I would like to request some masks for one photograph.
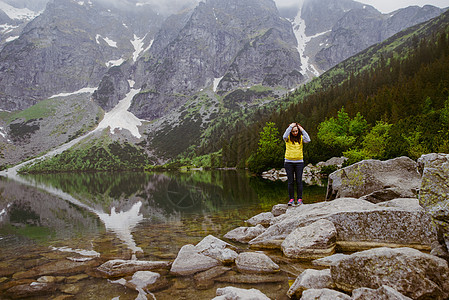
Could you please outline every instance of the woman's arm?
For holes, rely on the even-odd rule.
[[[298,124],[299,129],[300,129],[303,136],[303,142],[306,143],[310,142],[311,140],[308,134],[302,126]]]
[[[283,136],[284,141],[287,141],[292,129],[293,128],[295,123],[291,123],[287,128],[284,133]]]

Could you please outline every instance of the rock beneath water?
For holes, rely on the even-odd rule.
[[[13,275],[13,279],[20,279],[25,278],[38,277],[46,275],[65,275],[72,274],[83,273],[87,270],[98,265],[98,262],[95,260],[84,262],[75,262],[64,259],[45,264],[24,272],[20,272]]]
[[[246,221],[249,225],[254,226],[260,224],[264,226],[269,226],[272,219],[274,217],[272,212],[264,212],[266,213],[261,213],[251,218]]]
[[[222,266],[218,266],[213,268],[212,268],[203,272],[198,273],[194,275],[195,284],[198,289],[204,289],[211,288],[214,284],[214,278],[215,278],[222,275],[232,269],[229,267]]]
[[[439,164],[438,163],[445,160],[449,160],[449,156],[435,155],[429,155],[432,157],[422,156],[420,159],[425,166],[423,170],[422,182],[419,197],[419,204],[429,213],[432,218],[433,224],[438,236],[438,241],[432,247],[432,253],[449,260],[449,174],[449,162],[446,162]]]
[[[305,259],[316,259],[331,255],[335,252],[336,238],[337,233],[334,225],[332,222],[325,219],[321,219],[309,225],[295,229],[292,233],[290,233],[282,243],[281,246],[284,255],[290,258]]]
[[[449,270],[448,263],[444,260],[435,256],[423,253],[415,249],[407,248],[392,249],[383,247],[355,253],[341,260],[330,268],[333,281],[339,289],[349,292],[362,287],[377,289],[384,285],[388,285],[404,295],[413,299],[446,299],[449,295]]]
[[[126,260],[121,260],[111,260],[101,265],[97,269],[102,275],[108,278],[121,277],[133,274],[138,271],[148,271],[160,269],[167,269],[171,266],[171,262],[159,261],[148,261]]]
[[[375,199],[375,202],[390,200],[394,198],[407,198],[416,197],[421,181],[420,175],[417,170],[417,163],[406,156],[385,161],[373,160],[365,160],[336,171],[329,175],[326,200],[331,200],[344,197],[353,197],[358,198],[370,194],[375,193],[376,196],[368,197],[367,200]],[[381,196],[382,194],[384,198],[375,198]],[[391,192],[385,192],[388,188]]]
[[[373,299],[386,300],[411,300],[411,298],[405,296],[394,289],[386,285],[382,285],[380,288],[376,289],[364,288],[360,288],[353,291],[352,296],[352,300],[369,300]]]
[[[280,273],[270,274],[258,274],[250,273],[246,274],[238,273],[234,271],[231,271],[227,273],[214,279],[214,281],[227,283],[234,284],[250,284],[273,283],[285,283],[288,281],[288,277],[284,274]]]
[[[243,273],[271,273],[278,272],[280,269],[278,265],[271,260],[267,255],[263,253],[253,252],[243,252],[245,253],[240,253],[235,262],[238,270]]]
[[[367,249],[377,246],[400,246],[415,247],[421,249],[430,250],[430,246],[436,239],[436,232],[431,226],[431,217],[419,206],[418,199],[404,199],[375,204],[363,200],[352,198],[340,198],[332,201],[310,204],[305,204],[295,209],[290,209],[284,214],[273,219],[272,224],[261,234],[248,242],[252,247],[263,248],[280,248],[285,238],[296,228],[306,226],[321,219],[326,219],[334,224],[337,232],[336,240],[337,244],[342,250],[355,251],[362,249]]]
[[[272,207],[272,209],[271,213],[272,213],[274,217],[281,216],[279,215],[285,214],[288,208],[288,205],[286,204],[277,204]]]
[[[254,227],[239,227],[230,231],[224,235],[224,239],[225,238],[239,242],[244,243],[246,243],[253,239],[261,234],[266,231],[266,228],[262,225],[259,224]]]
[[[254,299],[263,300],[271,300],[267,296],[260,291],[256,289],[244,289],[232,287],[227,287],[223,288],[218,288],[216,292],[217,297],[213,298],[213,300],[227,300],[231,299],[248,300],[256,300]]]
[[[195,247],[198,251],[198,252],[202,254],[218,260],[224,263],[233,263],[238,255],[235,251],[230,248],[235,248],[234,246],[211,235],[209,235],[196,245]]]
[[[182,247],[178,253],[176,258],[171,267],[170,272],[176,275],[186,276],[187,275],[191,275],[198,272],[207,270],[221,264],[220,261],[202,254],[199,252],[195,246],[189,244]]]
[[[136,290],[140,293],[145,292],[145,293],[152,292],[165,288],[169,285],[168,281],[165,277],[161,277],[159,273],[154,272],[150,271],[138,271],[133,274],[132,278],[125,285]]]
[[[353,299],[349,296],[343,293],[330,289],[324,288],[322,289],[308,289],[304,291],[302,295],[301,300],[314,300],[318,299],[323,300],[349,300]]]
[[[335,287],[335,285],[332,280],[331,275],[330,269],[320,270],[310,269],[306,269],[301,275],[297,277],[297,278],[288,291],[286,295],[290,298],[294,296],[299,298],[305,290],[310,289],[318,289],[327,288],[331,289]]]
[[[56,285],[52,283],[47,283],[33,282],[29,284],[24,284],[15,286],[8,289],[5,294],[10,298],[17,299],[43,296],[48,295],[54,293],[56,289]]]

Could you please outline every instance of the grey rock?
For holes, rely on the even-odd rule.
[[[207,236],[194,247],[198,250],[198,252],[202,254],[218,260],[224,263],[233,263],[235,259],[236,259],[238,255],[232,248],[236,248],[230,244],[223,241],[211,235]]]
[[[362,287],[377,289],[383,285],[388,285],[404,295],[413,299],[446,299],[449,295],[449,272],[448,263],[442,259],[411,248],[400,248],[394,249],[382,247],[355,253],[331,266],[331,272],[333,280],[339,289],[349,292]]]
[[[266,231],[266,228],[262,225],[259,224],[254,227],[239,227],[232,230],[225,234],[224,237],[225,238],[239,242],[244,243],[245,243],[253,239],[261,234]]]
[[[226,287],[224,288],[218,288],[216,292],[217,297],[213,298],[215,300],[227,300],[231,299],[248,300],[267,300],[271,299],[269,298],[264,294],[258,290],[256,289],[244,289],[233,287]]]
[[[385,161],[373,160],[365,160],[336,171],[329,175],[326,199],[331,200],[342,197],[361,197],[375,192],[379,193],[387,189],[395,188],[394,193],[391,193],[391,198],[384,198],[381,200],[390,200],[398,197],[403,198],[412,197],[416,196],[416,192],[419,188],[422,179],[417,171],[417,163],[407,157],[400,157]],[[386,197],[389,193],[384,193]]]
[[[235,262],[237,268],[240,272],[247,273],[274,273],[280,270],[279,266],[270,259],[267,255],[263,253],[253,252],[244,252],[240,253]]]
[[[330,256],[317,259],[313,260],[312,263],[314,266],[329,267],[334,264],[335,264],[347,256],[349,255],[341,253],[337,253]]]
[[[319,270],[311,269],[306,269],[301,275],[297,277],[293,284],[291,286],[286,295],[290,298],[294,296],[299,298],[305,290],[310,289],[319,289],[326,288],[331,289],[335,288],[331,276],[330,269]]]
[[[377,289],[363,288],[359,288],[354,290],[352,294],[352,299],[357,300],[369,300],[373,299],[384,300],[411,300],[411,298],[403,295],[394,289],[386,285],[383,285]]]
[[[445,162],[441,164],[437,163],[424,168],[421,187],[419,197],[419,203],[430,215],[432,219],[432,223],[438,235],[438,243],[434,243],[434,252],[445,258],[449,258],[449,188],[449,162]]]
[[[24,284],[15,286],[10,288],[5,292],[6,296],[10,297],[14,299],[19,299],[33,297],[37,297],[41,296],[50,295],[54,293],[56,289],[56,285],[52,283],[45,283],[33,282],[30,284]]]
[[[271,212],[275,218],[276,217],[279,216],[283,214],[287,211],[288,207],[288,205],[286,204],[277,204],[272,207],[272,211]]]
[[[441,166],[444,163],[449,162],[449,154],[441,153],[431,153],[429,154],[423,154],[417,161],[418,166],[418,170],[422,176],[424,171],[425,167],[429,168],[433,168]]]
[[[341,292],[334,290],[326,288],[322,288],[324,289],[309,289],[305,290],[302,294],[301,300],[314,300],[318,299],[323,300],[349,300],[353,299],[349,296]]]
[[[229,267],[221,266],[217,266],[205,271],[195,274],[194,277],[196,287],[200,289],[204,289],[211,288],[214,284],[214,279],[217,277],[222,275],[232,269]]]
[[[270,223],[273,217],[274,217],[272,212],[264,212],[266,213],[261,213],[247,220],[246,222],[252,226],[256,226],[256,225],[260,224],[264,226],[270,225]]]
[[[354,251],[384,245],[401,245],[430,250],[430,246],[436,240],[436,234],[430,223],[430,217],[425,210],[417,205],[418,199],[411,199],[398,201],[394,200],[390,207],[386,204],[373,204],[363,200],[352,198],[340,198],[333,201],[302,205],[294,209],[289,210],[284,214],[273,219],[272,225],[248,243],[254,247],[269,248],[280,248],[286,237],[296,228],[306,226],[320,219],[326,219],[334,224],[337,232],[336,242],[340,248],[350,251]]]
[[[218,260],[199,253],[195,246],[191,245],[184,245],[180,250],[176,258],[171,267],[170,272],[176,275],[186,276],[187,275],[191,275],[198,272],[207,270],[221,264]]]
[[[115,260],[111,260],[106,262],[97,268],[100,273],[107,277],[122,277],[133,274],[139,271],[148,271],[160,269],[167,269],[171,266],[171,262],[159,261],[148,261],[126,260],[122,260],[119,259]]]
[[[336,238],[337,233],[334,224],[326,219],[322,219],[305,226],[296,228],[293,232],[288,235],[282,243],[281,246],[283,252],[286,257],[300,259],[316,259],[331,255],[335,252]]]

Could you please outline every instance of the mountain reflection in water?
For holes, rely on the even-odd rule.
[[[95,236],[105,232],[113,233],[133,254],[144,251],[141,246],[137,245],[133,233],[155,224],[182,224],[181,231],[192,232],[191,224],[183,219],[202,220],[197,226],[195,235],[200,241],[202,233],[207,234],[215,215],[222,215],[217,225],[212,234],[221,235],[234,228],[235,224],[240,224],[246,219],[260,212],[271,210],[272,205],[285,202],[286,183],[265,181],[241,171],[225,170],[221,171],[199,171],[154,173],[134,172],[110,173],[49,174],[18,176],[11,179],[0,177],[0,243],[19,239],[21,243],[25,241],[51,242],[53,240],[68,239],[80,236]],[[305,187],[305,198],[312,202],[324,200],[324,187]],[[237,213],[226,216],[227,211],[238,209]],[[163,234],[170,234],[170,230],[164,230]],[[222,219],[229,220],[224,225]]]

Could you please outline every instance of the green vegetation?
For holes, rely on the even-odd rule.
[[[121,143],[117,141],[111,141],[104,138],[103,139],[87,143],[78,147],[69,149],[56,156],[39,161],[32,164],[26,165],[19,170],[20,173],[40,173],[69,172],[110,171],[135,170],[143,170],[149,162],[146,153],[141,149],[127,142]]]

